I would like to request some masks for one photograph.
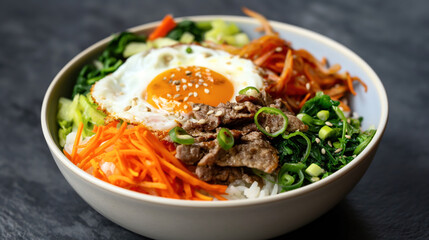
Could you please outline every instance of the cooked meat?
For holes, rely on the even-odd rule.
[[[268,173],[272,172],[277,168],[278,160],[277,150],[273,147],[262,133],[254,131],[242,136],[233,147],[227,151],[220,147],[216,139],[210,142],[196,143],[189,145],[179,145],[176,149],[176,157],[184,162],[185,164],[192,165],[198,162],[198,166],[209,165],[240,167],[244,167],[255,168]]]
[[[192,105],[193,109],[200,109],[193,111],[193,117],[196,119],[193,121],[188,121],[182,126],[186,130],[193,130],[212,131],[220,126],[245,124],[253,121],[254,114],[255,114],[259,107],[260,106],[255,105],[250,102],[239,103],[235,103],[227,102],[226,104],[222,103],[216,107],[212,107],[204,104],[197,103]]]
[[[196,171],[195,171],[197,175],[200,179],[204,181],[209,182],[220,184],[228,184],[233,182],[238,179],[243,180],[248,183],[252,183],[255,181],[261,182],[261,179],[250,171],[250,169],[241,167],[229,167],[207,166],[197,166]]]
[[[292,113],[288,111],[285,103],[280,99],[273,99],[264,91],[255,96],[238,95],[235,102],[220,103],[217,107],[214,107],[199,103],[193,104],[193,110],[191,114],[192,120],[187,121],[182,127],[195,138],[195,143],[190,145],[178,145],[176,149],[176,157],[186,164],[189,168],[194,170],[199,178],[207,182],[222,183],[230,183],[237,179],[241,179],[250,182],[260,178],[254,175],[251,169],[254,168],[269,173],[274,172],[278,166],[278,152],[269,142],[268,136],[259,131],[254,122],[254,117],[257,111],[263,106],[267,106],[279,109],[285,113],[288,118],[288,123],[287,132],[293,132],[297,130],[306,131],[308,127],[304,124]],[[281,116],[269,114],[261,113],[258,118],[258,122],[272,133],[278,130],[283,126],[283,120]],[[225,150],[221,147],[216,139],[219,131],[223,127],[229,128],[235,140],[234,146],[230,150]]]

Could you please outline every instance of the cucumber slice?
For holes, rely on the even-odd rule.
[[[181,37],[179,41],[180,42],[185,44],[189,44],[193,42],[195,38],[195,36],[194,35],[188,32],[185,32]]]

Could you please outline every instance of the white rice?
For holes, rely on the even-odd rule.
[[[244,199],[254,199],[261,198],[272,195],[275,195],[279,193],[279,189],[278,184],[274,183],[276,179],[272,176],[268,175],[263,179],[263,184],[262,189],[256,181],[251,184],[247,183],[242,180],[237,180],[230,184],[225,192],[229,194],[223,196],[231,200]]]

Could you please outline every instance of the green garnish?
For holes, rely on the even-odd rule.
[[[234,138],[231,132],[226,128],[221,128],[217,136],[217,140],[219,144],[224,150],[228,150],[232,148],[234,144]]]
[[[172,141],[176,143],[186,145],[193,144],[195,141],[193,137],[186,132],[183,128],[179,127],[175,127],[169,131],[169,135]]]
[[[282,188],[281,191],[287,191],[295,189],[301,187],[304,181],[304,174],[302,170],[306,167],[305,164],[301,163],[285,163],[281,168],[278,175],[278,182],[281,188]],[[298,180],[296,183],[295,180],[297,178],[292,175],[298,176]]]
[[[371,141],[376,132],[374,129],[363,132],[360,129],[363,118],[355,119],[346,117],[339,106],[339,102],[333,100],[327,95],[318,92],[315,97],[309,100],[305,103],[297,117],[308,126],[308,131],[304,132],[298,132],[287,135],[284,134],[282,138],[278,137],[273,139],[273,144],[279,152],[279,160],[280,164],[304,164],[302,171],[304,178],[302,186],[319,180],[325,178],[343,167],[355,158]],[[279,184],[289,184],[295,178],[293,185],[297,182],[299,172],[285,171],[279,172],[278,179]],[[305,137],[295,138],[292,136],[307,136]]]
[[[327,121],[328,120],[330,115],[329,111],[325,110],[322,110],[318,112],[317,115],[318,118],[323,121]]]
[[[250,86],[240,90],[239,93],[241,95],[253,96],[257,96],[259,92],[259,90],[257,88]]]
[[[191,47],[187,47],[186,49],[186,53],[190,54],[190,53],[194,52],[193,51]]]
[[[293,133],[292,133],[288,135],[283,135],[284,140],[285,139],[289,139],[296,136],[300,136],[306,140],[307,146],[303,156],[301,160],[301,162],[305,162],[309,156],[310,155],[311,147],[311,143],[310,139],[303,133],[298,131]]]
[[[287,128],[288,124],[288,117],[280,110],[276,108],[268,107],[263,107],[259,109],[255,115],[254,118],[255,123],[258,129],[265,134],[271,137],[276,137],[283,133],[284,133]],[[269,129],[267,129],[261,126],[258,120],[258,117],[261,113],[275,115],[281,116],[283,119],[283,125],[280,129],[273,133],[269,132]]]

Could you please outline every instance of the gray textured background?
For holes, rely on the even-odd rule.
[[[43,95],[54,76],[71,58],[93,43],[113,33],[144,23],[161,19],[167,13],[173,13],[175,17],[191,15],[218,14],[242,15],[240,7],[245,6],[258,11],[271,19],[292,24],[313,30],[336,40],[354,51],[369,63],[382,79],[388,94],[390,106],[390,119],[385,135],[375,159],[364,177],[351,193],[332,210],[312,223],[280,238],[297,239],[319,238],[324,236],[334,239],[429,239],[429,152],[427,137],[429,133],[427,126],[429,114],[427,109],[429,65],[429,1],[344,1],[340,0],[316,1],[231,1],[83,1],[2,1],[0,9],[0,191],[0,239],[137,239],[141,237],[118,226],[98,214],[73,191],[60,173],[49,153],[40,129],[40,111]]]

